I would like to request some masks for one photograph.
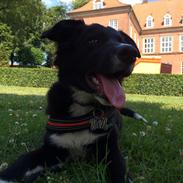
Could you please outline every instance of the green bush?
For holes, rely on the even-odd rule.
[[[33,66],[40,65],[43,63],[44,59],[44,54],[42,50],[38,48],[36,48],[31,45],[26,45],[25,43],[24,47],[20,48],[19,49],[17,53],[17,59],[21,65],[25,65],[23,66],[29,65]]]
[[[0,70],[0,85],[17,86],[36,87],[50,87],[52,83],[56,81],[57,78],[57,74],[56,69],[42,68],[16,68],[8,67],[10,68],[5,67],[1,67]]]
[[[160,74],[134,74],[125,80],[124,85],[126,93],[136,94],[155,95],[162,95],[179,96],[183,96],[183,75],[178,75]]]
[[[126,93],[136,94],[153,95],[162,95],[179,96],[183,96],[183,75],[177,75],[159,74],[155,75],[151,74],[134,74],[124,80],[124,86]],[[39,87],[50,87],[52,83],[54,83],[57,79],[57,73],[56,69],[42,68],[11,68],[3,67],[1,68],[0,69],[0,85],[18,86]]]

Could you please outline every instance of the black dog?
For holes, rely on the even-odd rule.
[[[10,181],[14,181],[30,183],[43,173],[45,167],[49,168],[54,171],[62,167],[65,161],[69,159],[75,158],[75,156],[83,156],[88,157],[93,156],[97,156],[98,161],[103,160],[106,156],[106,146],[107,148],[107,164],[110,174],[111,183],[125,183],[125,163],[118,146],[118,131],[121,125],[121,119],[120,110],[123,114],[136,117],[134,112],[123,108],[125,101],[125,95],[120,83],[123,79],[131,74],[135,63],[136,57],[140,57],[139,51],[133,40],[123,32],[115,30],[109,27],[104,27],[98,24],[86,25],[83,21],[77,20],[65,20],[58,23],[52,28],[42,34],[42,38],[47,38],[57,43],[58,47],[55,61],[55,65],[59,68],[58,81],[51,88],[48,93],[48,106],[47,111],[49,118],[47,125],[47,131],[44,139],[44,143],[41,148],[22,156],[11,166],[4,171],[0,173],[0,183],[6,183]]]

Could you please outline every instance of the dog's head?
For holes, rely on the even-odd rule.
[[[111,105],[117,108],[123,107],[125,99],[125,96],[120,84],[123,78],[130,75],[133,69],[137,57],[140,57],[140,53],[135,43],[128,35],[121,31],[117,31],[109,27],[105,27],[99,24],[85,25],[84,21],[76,20],[65,20],[59,22],[49,30],[42,34],[42,38],[47,38],[57,43],[58,46],[55,64],[59,69],[59,76],[60,80],[66,81],[75,91],[88,97],[77,96],[75,93],[75,99],[84,104],[96,101],[103,105]]]

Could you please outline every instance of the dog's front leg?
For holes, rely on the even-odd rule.
[[[108,139],[108,150],[109,150],[107,158],[108,160],[109,171],[111,180],[111,183],[125,183],[125,161],[122,155],[118,146],[117,134],[114,130],[110,135]]]
[[[116,149],[114,149],[114,146],[111,151],[110,151],[108,156],[109,170],[111,181],[111,183],[125,183],[125,163],[124,159],[120,153],[119,149],[116,146]]]
[[[55,171],[61,167],[68,156],[68,152],[64,149],[60,148],[43,146],[41,148],[26,154],[17,159],[17,160],[13,165],[9,167],[5,170],[1,172],[0,173],[0,183],[7,183],[16,181],[21,182],[27,183],[31,183],[35,180],[42,174],[44,173],[45,169],[46,168],[47,168],[51,171]]]

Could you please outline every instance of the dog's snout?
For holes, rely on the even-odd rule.
[[[130,62],[131,61],[137,60],[136,59],[136,57],[140,57],[140,53],[139,53],[138,49],[133,46],[129,44],[125,44],[123,43],[119,45],[118,44],[117,51],[117,56],[120,60],[124,60],[124,59]]]

